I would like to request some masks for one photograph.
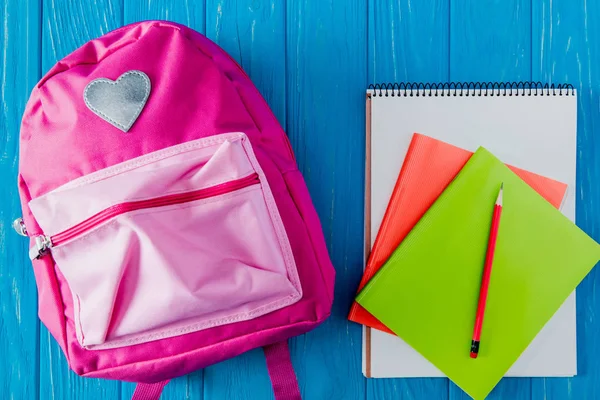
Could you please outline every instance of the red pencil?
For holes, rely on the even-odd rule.
[[[496,242],[502,207],[503,183],[501,185],[498,196],[494,208],[491,227],[488,242],[482,281],[480,289],[477,311],[470,353],[470,358],[477,358],[480,344],[480,338],[483,322],[488,291],[492,267]]]

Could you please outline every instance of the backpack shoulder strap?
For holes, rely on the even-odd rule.
[[[301,400],[301,397],[296,375],[292,364],[287,341],[282,341],[263,347],[263,349],[266,359],[267,366],[273,389],[276,400]]]
[[[263,347],[268,371],[276,400],[302,400],[296,376],[292,364],[287,341],[282,341]],[[166,380],[153,384],[139,383],[136,387],[132,400],[158,400],[164,387],[170,380]]]
[[[160,398],[162,391],[164,387],[170,380],[166,380],[152,384],[142,383],[137,384],[133,395],[132,400],[157,400]]]

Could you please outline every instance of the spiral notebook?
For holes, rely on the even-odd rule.
[[[484,146],[506,163],[567,184],[567,192],[560,211],[574,221],[576,184],[576,91],[569,85],[547,86],[531,83],[474,84],[460,83],[456,84],[402,84],[374,85],[367,92],[367,159],[366,178],[365,245],[366,257],[373,244],[414,132],[418,132],[471,151]],[[575,296],[573,292],[508,372],[506,376],[574,376],[577,372]],[[372,328],[363,328],[363,373],[368,377],[443,377],[442,373],[418,353],[396,336]]]

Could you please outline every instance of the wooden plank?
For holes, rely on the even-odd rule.
[[[526,81],[531,79],[531,4],[530,0],[511,0],[501,1],[487,0],[475,2],[467,0],[456,0],[451,2],[450,19],[450,78],[454,81]]]
[[[396,82],[442,82],[448,79],[449,56],[448,51],[448,22],[449,0],[431,0],[415,2],[408,0],[369,0],[369,78],[371,83]],[[367,379],[367,399],[398,399],[427,398],[444,399],[448,397],[448,383],[446,379],[413,378],[409,379]]]
[[[0,397],[8,396],[15,399],[32,399],[38,397],[39,361],[39,322],[37,316],[37,292],[31,264],[27,256],[28,241],[14,232],[10,222],[22,214],[17,191],[18,146],[21,117],[30,92],[40,76],[40,10],[36,0],[5,0],[0,11],[0,19],[3,23],[0,71],[0,101],[2,108],[0,116],[0,207],[0,351],[3,361],[0,365]]]
[[[205,1],[183,0],[124,0],[124,23],[128,24],[140,21],[149,20],[164,20],[176,22],[187,26],[201,33],[205,33]]]
[[[273,393],[266,366],[264,355],[262,349],[254,349],[254,350],[212,366],[205,368],[204,373],[204,399],[209,400],[232,399],[273,399]]]
[[[600,176],[600,138],[597,134],[600,124],[598,92],[600,88],[600,45],[597,38],[600,33],[600,22],[597,17],[600,13],[600,3],[587,0],[572,1],[562,0],[534,0],[532,9],[533,79],[542,81],[559,83],[564,82],[573,84],[578,91],[578,132],[576,222],[582,229],[596,239],[600,241],[600,187],[597,182]],[[600,274],[596,267],[577,288],[577,324],[578,376],[571,378],[544,378],[532,379],[532,398],[557,399],[600,399],[600,388],[598,384],[600,377],[600,321],[597,317],[600,309],[600,298],[597,294]]]
[[[184,24],[204,34],[205,28],[205,22],[204,1],[181,0],[125,0],[123,8],[124,22],[126,24],[147,20],[166,20]],[[166,399],[175,399],[198,400],[203,399],[203,370],[171,380],[164,388],[162,397]],[[135,383],[123,382],[121,386],[121,399],[130,399],[135,389]]]
[[[527,81],[531,79],[531,7],[530,0],[508,0],[499,2],[490,0],[475,2],[467,0],[452,0],[450,12],[450,81]],[[499,383],[488,397],[490,399],[501,399],[508,398],[516,400],[531,398],[531,378],[505,378]],[[460,388],[450,383],[449,398],[455,400],[469,398]]]
[[[369,37],[368,41],[369,53],[369,83],[396,82],[442,82],[448,80],[449,56],[449,28],[448,24],[449,0],[423,0],[418,2],[409,0],[369,0]]]
[[[42,73],[46,72],[59,60],[88,41],[119,27],[123,24],[123,0],[99,0],[92,2],[72,2],[68,0],[41,0],[43,9],[42,29]]]
[[[231,55],[243,68],[250,77],[269,105],[280,123],[285,124],[285,3],[277,0],[242,2],[234,0],[206,0],[206,35]]]
[[[203,370],[199,370],[187,375],[170,380],[168,384],[164,388],[162,392],[161,398],[168,399],[197,400],[203,399]],[[135,383],[127,382],[121,382],[121,399],[128,400],[132,398],[136,385]]]
[[[347,314],[362,272],[363,254],[364,158],[365,118],[364,105],[367,80],[367,1],[332,0],[328,1],[288,0],[286,6],[287,132],[322,224],[330,255],[337,272],[334,303],[331,317],[319,328],[291,341],[292,359],[295,364],[304,399],[365,399],[365,381],[361,373],[361,327],[346,320]]]
[[[123,21],[122,0],[99,0],[92,2],[73,2],[69,0],[42,0],[42,73],[46,72],[59,60],[86,42],[122,25]],[[69,370],[64,356],[59,347],[46,329],[42,327],[40,333],[40,399],[120,399],[120,382],[86,378],[80,378],[73,372]]]
[[[243,68],[266,100],[280,122],[285,123],[285,36],[284,3],[277,0],[246,2],[231,0],[206,0],[206,35],[231,55]],[[273,395],[262,350],[258,349],[207,368],[204,372],[204,399],[211,400],[249,398],[270,399]]]

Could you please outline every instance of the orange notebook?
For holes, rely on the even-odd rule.
[[[427,136],[415,133],[410,144],[409,148],[373,246],[358,290],[360,291],[379,269],[461,169],[473,153]],[[526,171],[510,166],[508,167],[555,207],[559,209],[567,188],[566,184]],[[347,319],[361,324],[391,333],[389,329],[354,301]]]

